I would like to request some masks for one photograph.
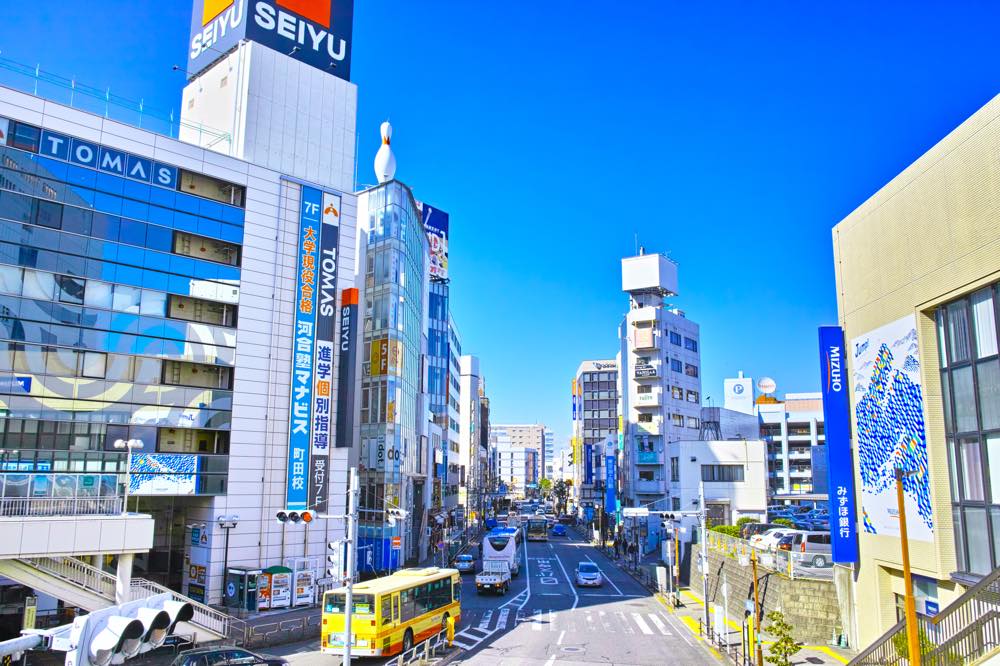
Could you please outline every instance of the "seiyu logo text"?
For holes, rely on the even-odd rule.
[[[211,0],[202,0],[205,4],[203,15],[203,30],[192,37],[190,55],[192,60],[197,58],[206,51],[212,49],[213,45],[242,24],[245,13],[244,9],[246,0],[239,0],[235,2],[230,2],[227,8],[219,10],[218,2],[211,3]],[[216,56],[223,55],[217,52]]]
[[[828,348],[827,354],[828,372],[828,392],[840,392],[842,389],[842,355],[840,346],[833,346]]]

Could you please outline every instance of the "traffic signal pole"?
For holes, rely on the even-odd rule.
[[[351,666],[351,658],[353,597],[353,584],[356,573],[357,561],[356,553],[359,487],[357,468],[352,467],[350,471],[349,492],[348,497],[346,562],[347,566],[347,580],[345,600],[345,634],[344,641],[345,649],[344,653],[343,666]]]

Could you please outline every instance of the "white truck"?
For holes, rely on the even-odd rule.
[[[488,559],[483,562],[482,571],[475,578],[477,593],[481,594],[485,591],[491,591],[501,596],[506,594],[509,589],[511,577],[509,565],[507,561],[499,559]]]

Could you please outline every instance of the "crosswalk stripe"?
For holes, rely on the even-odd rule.
[[[635,622],[639,627],[641,631],[645,634],[650,635],[654,633],[652,629],[648,626],[639,613],[632,613],[632,616]]]
[[[493,612],[492,608],[491,610],[487,610],[483,617],[480,621],[478,627],[484,630],[488,627],[492,618]]]
[[[671,635],[671,633],[664,624],[662,620],[655,614],[648,614],[650,621],[654,624],[661,634],[667,636]]]
[[[507,607],[500,610],[497,624],[497,628],[501,630],[506,629],[510,611]]]
[[[634,634],[635,632],[634,628],[630,625],[623,611],[617,611],[616,614],[619,618],[620,624],[623,628],[625,634]]]
[[[548,612],[548,627],[550,632],[555,630],[555,615],[554,611],[550,609]]]
[[[532,620],[532,630],[537,631],[541,631],[542,629],[541,619],[542,615],[542,610],[538,609],[533,613]]]
[[[602,625],[605,631],[609,633],[616,633],[613,626],[608,620],[606,611],[598,611],[599,618]]]
[[[466,650],[470,650],[478,644],[471,645],[463,643],[465,642],[460,641],[456,638],[453,642],[453,644],[458,646]]]
[[[593,631],[596,629],[593,616],[589,610],[585,613],[585,618],[587,625],[588,631]]]

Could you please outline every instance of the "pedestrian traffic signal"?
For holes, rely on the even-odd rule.
[[[313,522],[315,515],[310,511],[293,511],[285,510],[277,512],[276,519],[280,523],[291,523],[295,524],[302,523],[307,524]]]

